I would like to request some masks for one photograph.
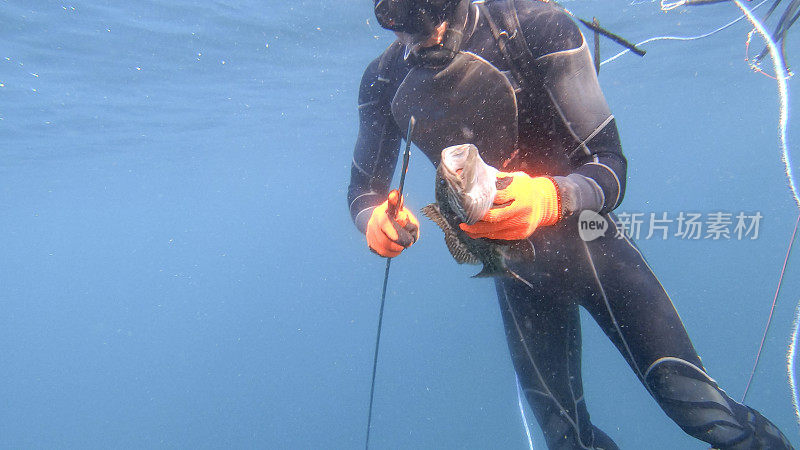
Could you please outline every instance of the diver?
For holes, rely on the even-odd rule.
[[[485,161],[499,170],[497,178],[506,178],[490,212],[474,225],[460,225],[471,237],[513,241],[528,240],[537,252],[532,260],[508,262],[520,279],[500,276],[494,279],[512,359],[524,392],[551,449],[617,449],[611,438],[591,423],[582,392],[580,306],[591,314],[665,413],[687,433],[720,449],[792,449],[786,437],[760,413],[731,399],[707,374],[668,295],[633,242],[617,230],[612,212],[624,198],[627,166],[615,121],[602,94],[584,36],[566,13],[552,1],[540,0],[375,0],[374,11],[381,26],[395,32],[397,39],[364,70],[358,103],[360,125],[352,163],[348,200],[354,224],[365,234],[369,249],[385,257],[395,257],[419,239],[419,221],[389,186],[397,163],[401,138],[412,115],[417,121],[411,140],[438,166],[442,148],[467,142],[476,145]],[[579,214],[591,210],[608,223],[608,233],[586,242],[579,235]],[[386,214],[387,209],[400,211],[394,218]]]

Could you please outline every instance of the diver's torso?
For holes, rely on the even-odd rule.
[[[532,175],[566,175],[574,169],[567,156],[567,146],[571,139],[569,132],[559,120],[559,115],[547,93],[536,80],[528,80],[523,91],[520,87],[520,83],[511,75],[508,61],[502,54],[485,15],[473,3],[468,19],[461,51],[473,54],[480,60],[484,60],[503,74],[513,88],[517,111],[518,138],[515,145],[491,146],[478,146],[482,157],[487,163],[504,171],[523,171]],[[392,74],[390,99],[397,101],[396,94],[412,67],[404,60],[402,46],[394,45],[388,49]],[[421,145],[413,140],[434,164],[438,165],[442,147]],[[476,109],[466,104],[463,113],[466,121],[483,122],[489,125],[497,125],[497,117],[469,117],[470,111]],[[406,121],[396,115],[394,118],[400,129],[404,131]],[[533,9],[553,7],[549,5],[536,3]],[[455,145],[466,142],[451,142],[446,145]],[[484,89],[470,87],[478,92]],[[460,89],[459,85],[450,89]],[[436,126],[426,127],[435,130]]]

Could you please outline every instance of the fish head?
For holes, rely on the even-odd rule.
[[[458,216],[461,221],[471,225],[481,220],[492,206],[496,192],[496,176],[497,170],[483,161],[476,146],[471,144],[462,144],[445,148],[442,152],[439,170],[443,181],[446,185],[447,198],[452,209]]]

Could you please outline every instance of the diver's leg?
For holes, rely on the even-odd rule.
[[[733,400],[707,375],[678,315],[665,291],[635,245],[628,239],[617,239],[613,236],[616,226],[610,222],[610,234],[594,241],[583,243],[589,266],[581,268],[587,278],[593,279],[594,284],[584,304],[627,360],[640,379],[668,416],[687,433],[720,449],[780,449],[791,448],[789,442],[778,429],[758,412]]]
[[[505,327],[507,340],[520,383],[542,429],[549,449],[618,449],[612,440],[598,429],[591,425],[583,396],[580,366],[580,324],[577,304],[560,303],[558,298],[544,294],[548,285],[551,295],[558,291],[549,283],[543,283],[527,278],[536,288],[531,288],[516,280],[510,279],[496,279],[496,286]]]

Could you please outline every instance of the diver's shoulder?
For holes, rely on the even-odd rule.
[[[404,46],[397,40],[395,40],[385,49],[380,58],[384,64],[389,68],[405,67],[407,63],[404,57]]]
[[[380,73],[390,70],[402,62],[402,47],[399,42],[400,41],[395,40],[366,66],[364,73],[366,77],[370,75],[376,76]]]
[[[403,47],[396,39],[380,54],[370,62],[365,70],[365,74],[372,74],[376,76],[380,76],[385,77],[406,68],[407,63],[403,57]]]
[[[375,60],[383,67],[392,67],[402,63],[404,63],[403,56],[403,47],[399,41],[400,40],[393,40]]]
[[[363,73],[360,85],[359,94],[359,104],[364,104],[372,102],[378,99],[386,98],[387,89],[395,89],[408,70],[408,66],[403,57],[403,48],[398,41],[394,41],[379,55],[368,64]]]
[[[532,54],[536,58],[552,53],[576,48],[581,46],[583,42],[583,37],[575,22],[562,8],[553,3],[539,0],[504,0],[511,1],[515,4],[521,28]]]
[[[569,21],[569,16],[563,8],[552,2],[540,0],[498,0],[501,1],[507,1],[515,6],[520,22],[532,21],[536,21],[540,23],[544,23],[566,17]]]

